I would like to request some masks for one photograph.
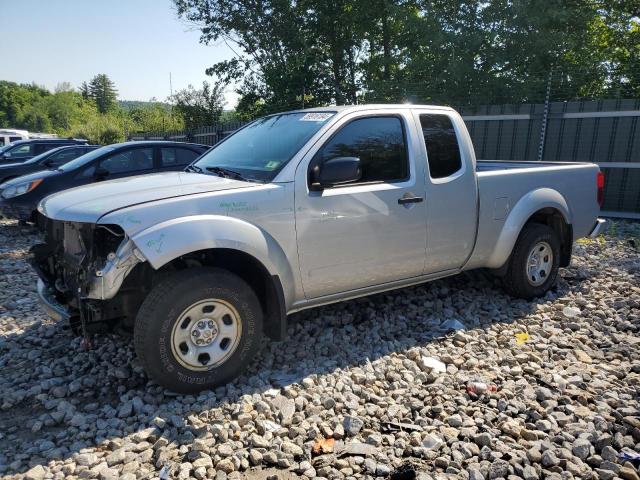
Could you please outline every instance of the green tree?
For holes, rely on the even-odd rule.
[[[84,81],[79,88],[79,91],[84,100],[89,100],[91,96],[90,88],[86,81]]]
[[[360,0],[217,0],[174,0],[179,16],[200,29],[202,43],[223,41],[232,46],[237,55],[233,59],[218,63],[207,69],[207,73],[228,82],[238,82],[238,114],[248,116],[283,109],[332,103],[353,103],[357,101],[412,101],[453,104],[543,102],[551,73],[552,98],[564,100],[607,96],[637,96],[640,89],[640,10],[637,0],[603,0],[599,2],[544,0]]]
[[[100,113],[105,113],[112,109],[116,106],[117,98],[117,91],[114,82],[112,82],[106,74],[98,74],[92,78],[88,85],[89,93],[89,97],[94,100]]]
[[[205,81],[203,85],[202,89],[195,89],[191,84],[186,88],[175,93],[170,99],[173,104],[173,109],[175,113],[183,119],[184,125],[187,129],[191,129],[217,123],[222,114],[224,105],[224,96],[223,98],[224,87],[222,83],[217,83],[212,85]]]
[[[170,105],[160,103],[156,101],[135,106],[129,110],[128,114],[134,128],[140,131],[156,131],[179,130],[185,127],[181,114],[170,107]]]

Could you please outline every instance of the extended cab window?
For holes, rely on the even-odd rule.
[[[447,177],[457,172],[462,166],[460,151],[456,134],[451,120],[447,115],[437,114],[421,114],[420,121],[427,153],[429,169],[431,178],[437,179]]]
[[[315,156],[314,161],[324,162],[337,157],[359,157],[362,174],[360,182],[370,182],[381,181],[385,182],[398,181],[407,179],[409,171],[407,149],[403,125],[401,119],[397,117],[369,117],[355,120],[342,127]]]

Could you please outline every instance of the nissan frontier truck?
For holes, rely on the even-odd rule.
[[[233,380],[254,357],[264,335],[279,341],[285,337],[288,313],[424,282],[483,267],[502,277],[507,293],[526,300],[544,295],[555,283],[559,268],[569,264],[575,239],[599,234],[604,222],[598,216],[603,194],[603,177],[595,163],[508,162],[476,161],[471,139],[461,116],[451,108],[415,105],[363,105],[307,109],[266,116],[250,123],[216,145],[183,171],[142,175],[73,188],[44,198],[37,209],[47,240],[32,249],[32,262],[39,275],[38,290],[43,306],[53,318],[68,320],[83,336],[105,332],[117,326],[132,330],[136,353],[151,379],[176,392],[193,392],[218,386]]]

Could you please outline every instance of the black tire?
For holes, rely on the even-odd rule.
[[[239,375],[258,351],[262,333],[263,315],[259,300],[249,285],[236,275],[224,270],[212,268],[197,268],[172,273],[152,289],[142,304],[136,318],[134,330],[134,342],[136,353],[149,377],[167,389],[181,393],[192,393],[226,384]],[[174,329],[183,328],[175,325],[188,309],[200,302],[215,299],[231,306],[237,312],[241,331],[235,344],[235,350],[220,364],[204,370],[197,371],[182,364],[172,342]]]
[[[511,254],[506,272],[503,278],[503,284],[506,291],[512,296],[525,299],[531,299],[542,296],[555,284],[559,266],[561,250],[561,244],[558,235],[553,229],[546,225],[536,223],[532,223],[525,226],[521,232]],[[543,283],[538,285],[532,284],[533,280],[528,278],[527,267],[529,256],[535,246],[540,244],[544,242],[550,246],[553,254],[552,265],[550,271],[545,273]]]

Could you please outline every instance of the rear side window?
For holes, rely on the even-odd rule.
[[[408,178],[408,158],[404,130],[401,120],[397,117],[369,117],[355,120],[347,124],[333,137],[322,148],[316,155],[315,160],[322,163],[337,157],[359,157],[362,173],[361,182],[367,182],[382,181],[387,182],[404,180]]]
[[[193,162],[199,155],[199,154],[187,148],[171,147],[163,147],[161,150],[161,167],[181,166],[185,166]]]
[[[455,173],[460,170],[462,165],[460,151],[456,134],[451,120],[448,116],[439,114],[423,114],[419,116],[428,158],[430,176],[435,179],[447,177]]]
[[[59,144],[35,144],[34,149],[35,156],[45,152],[57,147],[62,146]]]
[[[60,166],[67,162],[76,158],[85,153],[84,149],[73,148],[75,149],[66,149],[59,152],[54,153],[48,158],[49,162],[48,163],[53,166]]]
[[[117,153],[100,162],[100,167],[111,174],[125,173],[138,171],[149,170],[153,169],[153,148],[137,148]]]

